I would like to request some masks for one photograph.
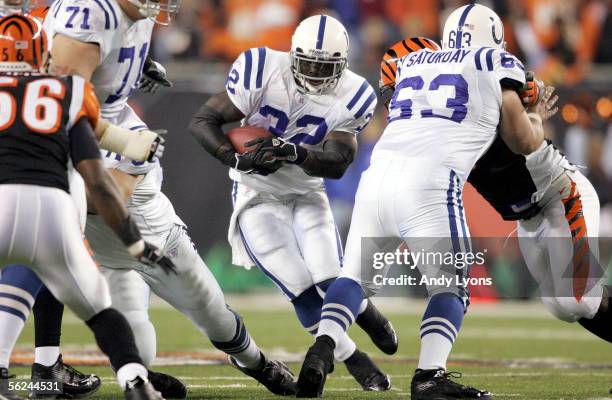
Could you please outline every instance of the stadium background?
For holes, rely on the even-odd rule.
[[[181,14],[170,27],[160,27],[155,31],[153,57],[166,65],[175,86],[153,95],[136,94],[131,102],[150,127],[169,129],[167,153],[163,160],[165,171],[164,190],[185,222],[196,245],[226,291],[241,292],[273,287],[267,278],[254,269],[250,271],[230,267],[230,250],[226,240],[228,221],[231,213],[230,184],[226,168],[204,151],[188,133],[187,126],[192,115],[210,95],[223,90],[229,65],[246,48],[264,46],[280,50],[289,50],[292,31],[303,17],[318,13],[327,13],[340,19],[348,29],[350,37],[350,68],[365,76],[377,87],[379,59],[389,45],[402,38],[423,35],[439,41],[444,20],[453,9],[469,2],[452,0],[183,0]],[[495,0],[479,2],[493,8],[503,18],[508,48],[542,79],[559,88],[561,112],[546,125],[547,136],[564,151],[571,162],[585,167],[584,172],[597,189],[602,206],[601,236],[612,237],[612,127],[610,123],[612,82],[612,0]],[[361,172],[368,166],[370,153],[385,124],[385,114],[380,105],[375,117],[360,139],[359,155],[343,179],[326,183],[339,230],[344,238],[349,225],[354,196]],[[514,224],[502,222],[478,194],[467,188],[465,199],[471,233],[475,236],[506,236],[514,230]],[[505,292],[527,280],[510,273],[511,262],[496,268],[502,279],[495,279],[498,291]]]

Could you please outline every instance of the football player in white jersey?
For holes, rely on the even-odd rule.
[[[102,224],[99,215],[89,215],[87,222],[86,235],[94,251],[94,255],[109,283],[114,306],[125,314],[134,331],[141,355],[148,366],[155,358],[156,344],[155,332],[148,316],[150,289],[186,315],[221,350],[229,354],[242,371],[256,379],[273,392],[279,394],[292,394],[295,386],[290,371],[282,364],[266,358],[249,335],[240,317],[227,307],[219,285],[198,254],[186,231],[186,226],[176,214],[170,202],[161,191],[162,171],[158,161],[138,163],[110,152],[104,152],[106,166],[119,185],[130,212],[145,236],[170,255],[179,273],[169,277],[161,275],[147,266],[133,262],[119,246],[115,235]],[[52,40],[52,67],[71,69],[91,81],[102,104],[102,116],[122,127],[136,131],[147,127],[127,104],[127,100],[138,84],[149,51],[152,31],[156,22],[167,24],[178,11],[180,2],[176,0],[82,0],[78,2],[57,1],[51,8],[44,24]],[[150,373],[148,378],[166,397],[177,398],[186,397],[185,387],[177,380],[164,374]]]
[[[361,177],[346,248],[345,261],[341,276],[330,287],[326,294],[317,340],[308,352],[298,379],[298,396],[313,397],[322,393],[326,375],[333,367],[333,348],[349,326],[332,317],[339,311],[347,313],[351,322],[363,297],[374,295],[379,288],[373,279],[379,272],[372,267],[373,252],[384,250],[377,241],[362,238],[400,238],[409,248],[435,254],[459,254],[471,251],[461,196],[462,188],[474,164],[492,143],[498,132],[512,151],[521,154],[529,154],[540,146],[544,138],[540,116],[528,116],[517,92],[525,83],[525,68],[515,57],[505,51],[502,22],[492,10],[480,5],[471,4],[453,11],[445,26],[443,51],[420,50],[398,60],[395,91],[390,102],[389,123],[374,150],[370,167]],[[431,257],[433,263],[416,265],[427,278],[446,278],[451,284],[427,285],[428,303],[421,326],[421,347],[418,367],[411,382],[411,399],[416,400],[447,399],[489,399],[491,393],[454,383],[446,369],[446,363],[469,303],[467,288],[460,283],[468,268],[435,262],[441,257]]]
[[[229,240],[233,249],[233,264],[248,267],[256,264],[281,290],[292,303],[303,327],[312,335],[317,332],[321,314],[322,294],[341,271],[341,248],[322,178],[340,179],[351,162],[357,149],[357,136],[369,122],[377,102],[375,92],[364,78],[347,69],[348,35],[341,23],[330,16],[316,15],[301,21],[293,36],[291,53],[262,48],[247,49],[234,63],[227,79],[226,91],[211,97],[194,117],[190,129],[193,135],[209,153],[231,168],[230,176],[234,183],[232,198],[234,209],[229,228]],[[335,353],[365,390],[388,390],[391,382],[345,333],[340,340]],[[364,301],[359,307],[360,315],[356,320],[382,351],[391,354],[397,350],[397,338],[391,325],[370,302]],[[272,133],[271,137],[255,141],[253,150],[244,154],[237,153],[222,129],[223,124],[241,121],[245,124],[266,129]]]

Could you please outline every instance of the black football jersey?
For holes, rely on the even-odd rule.
[[[505,220],[516,220],[530,218],[539,211],[537,204],[532,204],[532,195],[538,190],[527,166],[526,157],[512,152],[498,134],[492,145],[476,164],[469,176],[468,180],[474,187]]]
[[[70,143],[69,132],[71,128],[83,115],[83,106],[86,89],[84,80],[79,77],[65,76],[61,77],[37,74],[1,74],[0,79],[0,184],[29,184],[53,187],[69,191],[67,169],[70,158]]]

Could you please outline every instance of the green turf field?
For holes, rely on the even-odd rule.
[[[608,393],[612,385],[612,346],[592,337],[576,324],[561,323],[544,313],[539,306],[531,304],[519,305],[513,304],[511,312],[502,312],[508,307],[501,304],[499,313],[487,306],[487,312],[479,312],[479,306],[475,305],[465,321],[452,355],[449,370],[463,372],[462,383],[490,390],[499,399],[601,399],[612,398]],[[392,376],[393,390],[385,393],[363,393],[349,375],[343,365],[336,365],[336,371],[329,377],[324,397],[330,399],[390,399],[409,398],[409,383],[418,355],[418,335],[419,317],[415,312],[388,313],[400,336],[400,352],[394,356],[386,356],[376,350],[359,328],[353,327],[351,333],[360,348],[370,354],[384,371]],[[189,386],[189,397],[195,399],[270,399],[274,397],[254,381],[229,366],[216,364],[207,365],[156,366],[155,369],[170,373],[184,380]],[[266,311],[258,310],[245,311],[238,307],[253,337],[266,352],[283,360],[294,360],[289,364],[296,375],[300,366],[299,361],[311,341],[310,337],[301,330],[295,318],[289,310]],[[166,361],[176,355],[184,356],[188,353],[215,355],[213,348],[183,316],[168,308],[155,308],[151,314],[158,333],[158,350]],[[64,323],[63,344],[65,353],[69,355],[82,350],[92,350],[92,335],[72,315],[66,315]],[[103,378],[104,386],[93,398],[118,399],[122,397],[109,368],[81,366],[82,370],[95,372]],[[34,341],[31,322],[20,341],[18,350],[23,351]],[[28,368],[16,367],[10,371],[25,379],[29,372]]]

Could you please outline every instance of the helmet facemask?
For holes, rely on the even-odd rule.
[[[334,90],[347,65],[347,61],[346,57],[342,57],[340,53],[335,53],[330,56],[312,54],[307,56],[299,47],[295,50],[290,52],[291,62],[291,68],[295,79],[300,91],[309,94],[321,95],[326,94]]]
[[[138,9],[141,15],[146,18],[151,19],[156,23],[165,26],[169,25],[172,20],[178,13],[180,9],[181,0],[127,0]]]

